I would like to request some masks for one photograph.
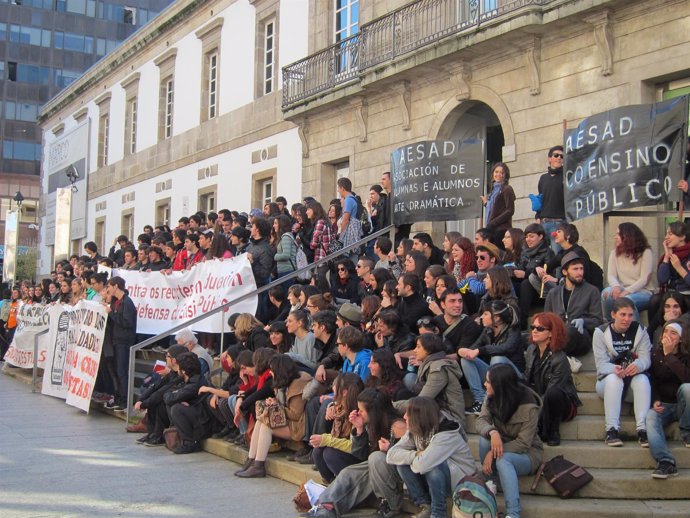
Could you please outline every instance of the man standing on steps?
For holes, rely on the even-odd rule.
[[[682,440],[685,446],[690,448],[690,329],[682,321],[671,321],[665,323],[660,343],[655,346],[652,354],[651,379],[653,404],[646,417],[646,423],[649,439],[650,453],[657,463],[657,468],[652,474],[652,478],[665,479],[678,474],[676,461],[667,445],[664,428],[673,422],[678,420]]]
[[[651,344],[646,329],[638,322],[634,321],[634,303],[626,297],[620,297],[614,301],[611,316],[613,321],[595,329],[593,337],[593,349],[597,373],[596,391],[604,402],[606,437],[605,442],[608,446],[619,447],[623,445],[620,435],[620,417],[622,400],[633,401],[638,441],[642,447],[649,447],[646,426],[646,416],[651,404],[651,391],[649,379],[645,373],[650,367]]]
[[[535,214],[536,222],[542,225],[548,238],[551,239],[551,235],[556,229],[558,225],[565,222],[565,209],[563,175],[564,155],[563,147],[559,145],[549,148],[548,157],[548,170],[539,178],[538,185],[538,193],[542,195],[542,207],[540,211]],[[559,252],[560,248],[552,239],[551,246],[555,253]]]

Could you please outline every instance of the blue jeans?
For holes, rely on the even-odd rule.
[[[635,313],[634,317],[636,321],[640,322],[640,311],[648,309],[650,300],[652,296],[649,292],[636,292],[626,295],[626,298],[630,299],[634,304],[635,308],[634,313]],[[611,297],[612,287],[607,287],[602,292],[602,302],[604,314],[604,318],[607,320],[611,320],[611,314],[614,301]],[[603,298],[606,293],[607,298]]]
[[[431,513],[432,518],[446,518],[446,499],[450,496],[451,488],[450,470],[445,460],[427,473],[423,474],[414,473],[411,469],[409,465],[400,465],[396,466],[398,473],[408,489],[410,496],[416,505],[425,504],[431,504]]]
[[[506,356],[493,356],[490,361],[490,365],[478,357],[473,360],[468,360],[461,357],[461,367],[468,384],[473,397],[474,401],[479,402],[483,402],[486,394],[483,384],[488,370],[491,365],[502,363],[511,365],[515,370],[521,379],[523,375],[515,365]]]
[[[509,453],[504,452],[502,457],[494,460],[492,470],[493,474],[497,474],[502,488],[506,505],[506,514],[513,518],[520,518],[520,510],[521,512],[518,476],[532,474],[532,467],[530,458],[527,454]],[[491,448],[490,441],[480,436],[479,450],[480,448],[480,462],[482,462]]]
[[[238,396],[235,394],[230,396],[228,400],[228,404],[230,412],[234,418],[234,412],[236,403]],[[242,417],[239,424],[238,429],[243,436],[246,433],[248,428],[248,423],[244,417]]]
[[[664,428],[675,421],[679,421],[682,438],[690,438],[690,398],[690,383],[685,383],[680,386],[677,392],[677,403],[662,403],[663,409],[662,413],[656,412],[653,408],[649,410],[646,416],[646,426],[651,454],[657,462],[666,461],[677,464],[667,444]]]
[[[549,239],[552,250],[557,254],[561,249],[560,245],[557,244],[551,234],[556,231],[557,226],[566,221],[564,220],[551,221],[545,222],[542,220],[541,224],[545,231],[545,236]]]

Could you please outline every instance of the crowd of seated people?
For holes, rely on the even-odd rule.
[[[183,439],[177,453],[198,452],[201,440],[211,435],[250,448],[247,463],[235,475],[245,478],[264,477],[266,457],[280,439],[302,446],[288,457],[296,462],[316,465],[328,487],[315,511],[319,517],[346,512],[373,492],[381,501],[380,516],[396,516],[400,509],[399,487],[405,482],[413,500],[434,517],[446,516],[441,504],[460,475],[473,472],[477,460],[486,476],[500,479],[509,517],[521,516],[517,477],[534,472],[542,459],[542,440],[552,446],[560,444],[560,423],[576,418],[579,402],[568,359],[594,352],[597,372],[596,391],[604,401],[606,445],[621,446],[620,402],[632,401],[639,444],[650,449],[658,464],[653,476],[663,479],[678,472],[665,440],[662,427],[677,419],[685,445],[690,446],[690,326],[686,318],[690,283],[687,247],[690,229],[685,223],[670,224],[654,273],[654,253],[641,230],[632,223],[620,223],[608,263],[606,288],[599,267],[580,244],[576,225],[561,222],[550,236],[538,222],[520,229],[501,223],[490,229],[480,229],[473,238],[449,231],[437,247],[428,233],[373,238],[372,245],[313,269],[310,281],[291,279],[260,295],[256,313],[231,316],[232,334],[220,359],[227,376],[217,388],[209,380],[209,355],[219,354],[219,334],[186,332],[178,336],[178,344],[165,349],[167,370],[139,395],[136,408],[147,412],[147,430],[138,442],[152,446],[162,444],[162,429],[174,424]],[[93,273],[98,264],[165,275],[206,261],[248,256],[258,288],[296,271],[298,250],[303,250],[310,264],[327,256],[334,240],[352,241],[364,237],[364,217],[348,179],[340,179],[338,199],[323,205],[312,197],[290,207],[283,198],[246,214],[227,210],[181,218],[176,229],[147,227],[135,246],[122,235],[105,258],[88,242],[85,255],[57,265],[53,281],[14,290],[5,301],[74,303],[84,297],[115,305],[102,274]],[[372,230],[383,228],[388,179],[385,174],[380,185],[372,186],[367,204]],[[476,414],[481,458],[472,459],[465,439],[466,414]],[[272,428],[258,404],[283,408],[284,424]],[[648,311],[649,330],[640,321],[640,312]],[[465,402],[462,388],[468,386],[472,399]]]

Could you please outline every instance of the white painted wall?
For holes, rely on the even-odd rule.
[[[308,56],[308,33],[309,29],[308,24],[308,0],[283,0],[280,5],[279,36],[279,61],[280,69],[278,75],[278,89],[282,88],[282,67]]]

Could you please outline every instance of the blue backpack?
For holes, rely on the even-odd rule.
[[[452,514],[453,518],[496,518],[498,514],[498,510],[495,496],[493,492],[488,488],[483,479],[475,475],[469,475],[462,478],[456,486],[453,492],[453,509]]]

